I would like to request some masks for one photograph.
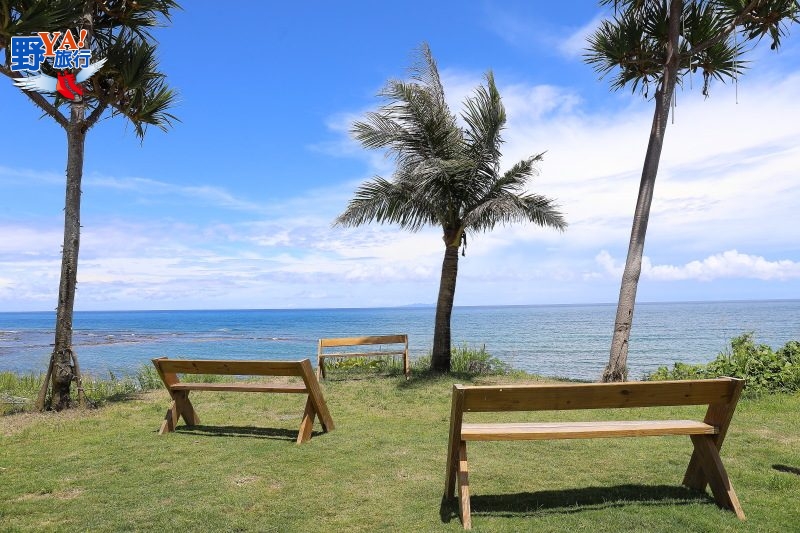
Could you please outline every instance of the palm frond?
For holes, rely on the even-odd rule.
[[[476,88],[474,95],[465,101],[462,116],[466,125],[464,133],[465,157],[471,162],[472,170],[463,176],[460,184],[465,202],[469,203],[484,196],[492,185],[499,171],[500,149],[503,143],[502,134],[506,121],[506,113],[492,74],[490,70],[486,75],[487,84]]]
[[[3,0],[0,4],[0,49],[4,48],[9,45],[11,36],[25,36],[44,31],[62,31],[66,28],[72,27],[82,12],[84,2],[77,0]]]
[[[508,192],[503,192],[495,197],[483,202],[472,211],[464,222],[465,227],[470,231],[483,232],[493,229],[496,225],[501,224],[529,221],[539,226],[552,228],[561,231],[566,230],[567,224],[557,204],[551,199],[541,195],[518,195]]]
[[[631,85],[633,91],[641,90],[646,95],[651,84],[657,83],[663,71],[665,57],[666,27],[664,22],[666,18],[666,9],[663,2],[654,3],[646,2],[640,8],[627,10],[608,20],[603,21],[593,35],[589,37],[589,47],[586,61],[593,66],[602,78],[613,72],[617,73],[610,86],[615,90]]]
[[[164,74],[158,70],[155,47],[147,42],[134,40],[134,41],[118,41],[108,52],[108,68],[104,69],[93,84],[99,99],[111,107],[114,114],[124,116],[132,123],[138,136],[142,139],[149,124],[164,130],[178,120],[169,110],[177,103],[177,94],[166,85]]]
[[[380,177],[376,177],[358,188],[353,199],[349,203],[347,209],[334,222],[334,226],[353,227],[374,221],[381,223],[394,223],[412,231],[416,231],[427,225],[437,223],[430,207],[415,192],[409,181],[391,182]]]

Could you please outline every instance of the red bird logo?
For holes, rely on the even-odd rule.
[[[84,92],[80,84],[88,79],[101,69],[108,59],[105,58],[101,60],[89,65],[76,74],[70,73],[59,73],[57,78],[43,74],[28,76],[14,80],[15,85],[25,90],[43,93],[58,93],[66,99],[74,102],[78,102],[82,100]]]

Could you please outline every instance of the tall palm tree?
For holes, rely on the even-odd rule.
[[[70,407],[71,383],[79,379],[78,360],[72,346],[72,328],[80,236],[80,199],[86,134],[104,114],[124,117],[132,123],[138,137],[142,139],[149,124],[165,130],[176,118],[167,111],[175,103],[175,93],[165,84],[165,75],[159,72],[155,54],[155,43],[148,30],[169,19],[171,10],[179,8],[173,0],[138,0],[134,2],[105,2],[94,0],[8,0],[0,3],[0,50],[5,49],[5,60],[0,66],[0,73],[23,83],[28,76],[11,67],[10,37],[27,36],[43,31],[52,32],[70,30],[75,35],[86,29],[86,44],[91,50],[93,60],[106,59],[102,68],[83,83],[83,96],[76,101],[67,100],[57,94],[52,97],[39,92],[31,85],[23,92],[29,100],[65,130],[67,142],[66,186],[64,236],[54,344],[46,379],[37,403],[39,410],[44,408],[48,382],[52,379],[51,407],[56,410]],[[43,74],[55,74],[47,65],[43,63]]]
[[[373,221],[398,224],[401,228],[416,231],[427,225],[441,227],[445,247],[435,321],[431,368],[436,371],[450,371],[451,337],[450,324],[457,277],[459,248],[466,245],[467,234],[491,230],[499,223],[525,221],[562,230],[566,228],[566,223],[552,200],[543,196],[524,192],[527,182],[536,172],[535,163],[541,160],[541,154],[520,161],[504,173],[500,173],[502,134],[506,120],[505,110],[491,72],[486,73],[486,84],[476,88],[474,95],[466,100],[461,114],[465,127],[461,127],[447,105],[436,64],[427,45],[422,45],[419,62],[412,69],[412,79],[407,82],[391,80],[380,94],[388,101],[377,111],[367,114],[366,119],[355,123],[351,131],[365,148],[386,149],[395,156],[397,165],[391,180],[378,177],[360,186],[347,208],[336,220],[335,225],[357,226]]]
[[[602,381],[623,381],[627,376],[627,359],[629,339],[651,205],[670,107],[676,86],[683,78],[700,70],[703,78],[702,94],[708,97],[710,80],[735,80],[742,72],[742,55],[747,44],[768,36],[772,49],[777,49],[789,23],[798,22],[799,0],[601,0],[601,5],[614,5],[615,15],[609,20],[605,20],[590,38],[587,59],[602,76],[617,72],[611,84],[614,90],[630,86],[634,92],[638,90],[647,98],[652,94],[654,113],[643,167],[626,262],[622,278],[609,360],[602,377]]]

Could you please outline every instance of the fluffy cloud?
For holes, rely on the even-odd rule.
[[[788,259],[771,261],[760,256],[740,253],[736,250],[730,250],[712,255],[700,260],[694,260],[682,265],[654,265],[649,257],[644,257],[642,263],[642,278],[656,281],[678,281],[691,280],[707,282],[719,279],[755,279],[767,281],[785,281],[793,279],[800,279],[800,263]],[[625,262],[616,260],[604,249],[594,258],[605,274],[618,279],[622,274]]]

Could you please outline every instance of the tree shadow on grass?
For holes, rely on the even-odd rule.
[[[175,428],[175,433],[189,435],[215,437],[236,437],[261,438],[291,441],[293,442],[297,440],[298,430],[274,428],[264,428],[249,426],[210,426],[202,425],[188,426],[182,425]],[[322,434],[322,432],[312,431],[312,437],[317,436]]]
[[[470,498],[472,516],[529,516],[553,514],[570,514],[596,510],[623,507],[630,504],[660,506],[671,506],[704,503],[714,504],[714,499],[707,494],[682,486],[660,485],[655,486],[641,485],[619,485],[608,487],[597,487],[492,495],[477,495]],[[440,519],[446,523],[459,518],[459,506],[457,498],[443,498],[440,507]]]

